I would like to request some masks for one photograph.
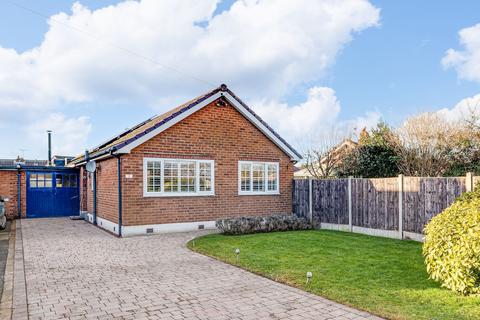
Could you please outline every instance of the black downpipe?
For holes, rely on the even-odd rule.
[[[17,197],[18,201],[17,202],[17,207],[18,219],[21,219],[21,173],[20,169],[18,169],[17,174],[17,193],[18,191]]]

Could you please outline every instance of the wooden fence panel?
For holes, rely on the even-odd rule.
[[[398,178],[387,178],[385,188],[387,194],[386,217],[386,230],[397,230],[399,226],[399,183]]]
[[[461,177],[444,178],[404,177],[404,230],[417,233],[422,233],[424,227],[432,217],[440,213],[452,203],[461,193],[465,192],[465,178]]]
[[[349,225],[349,205],[352,209],[352,226],[384,230],[399,230],[399,216],[400,206],[399,201],[400,179],[396,178],[365,179],[359,178],[351,179],[351,203],[349,204],[348,179],[321,179],[312,181],[312,210],[314,224],[323,223]],[[440,213],[446,208],[460,195],[466,191],[466,177],[444,177],[440,178],[410,177],[403,177],[403,231],[421,234],[425,226],[431,218]],[[303,217],[309,217],[309,180],[293,180],[293,212],[297,215]],[[476,176],[472,178],[475,184],[480,183],[480,177]]]
[[[312,190],[313,212],[313,219],[317,222],[339,224],[348,224],[348,179],[322,179],[312,181],[313,186]]]
[[[292,199],[293,213],[300,217],[309,217],[309,180],[293,180],[292,194]]]
[[[394,230],[398,228],[398,178],[385,178],[383,179],[352,179],[352,224],[355,226],[378,229],[390,230]]]
[[[478,186],[476,185],[480,183],[480,176],[474,176],[473,179],[473,186],[476,187]]]

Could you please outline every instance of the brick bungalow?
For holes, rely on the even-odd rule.
[[[223,85],[162,115],[154,117],[105,142],[73,160],[70,165],[80,168],[81,213],[91,222],[113,233],[123,236],[151,233],[167,232],[214,228],[214,221],[218,218],[251,215],[289,214],[292,210],[292,196],[291,187],[295,161],[302,159],[299,154],[229,89]],[[94,168],[96,172],[86,172],[87,161]]]

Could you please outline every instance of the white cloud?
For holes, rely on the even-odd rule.
[[[61,113],[52,113],[40,121],[34,122],[26,126],[25,131],[25,138],[30,148],[28,153],[45,155],[41,158],[46,158],[47,144],[47,139],[46,130],[53,130],[52,137],[52,154],[63,155],[76,155],[82,152],[86,147],[86,140],[91,128],[90,120],[86,117],[70,118]]]
[[[322,141],[326,138],[330,139],[340,140],[358,132],[365,127],[370,128],[376,125],[382,116],[377,112],[368,112],[364,115],[353,119],[343,120],[339,119],[341,108],[340,104],[333,89],[326,87],[314,87],[309,89],[308,95],[305,101],[293,106],[273,100],[254,103],[254,110],[281,135],[290,142],[302,149],[307,149]]]
[[[437,111],[438,114],[444,117],[449,120],[454,121],[460,121],[469,118],[472,114],[480,117],[480,94],[463,99],[459,102],[452,108],[444,108]]]
[[[72,14],[60,13],[50,18],[49,29],[41,45],[22,53],[0,47],[0,109],[13,108],[43,108],[66,102],[107,101],[134,101],[154,105],[181,100],[212,86],[207,84],[202,84],[160,65],[172,67],[217,85],[226,82],[249,98],[279,98],[300,84],[319,79],[333,62],[337,54],[352,38],[352,34],[378,24],[380,11],[365,0],[329,1],[289,0],[238,1],[220,15],[212,16],[219,0],[172,0],[168,1],[144,0],[126,2],[93,11],[77,3],[72,7]],[[138,56],[125,51],[133,51],[143,57]]]
[[[278,131],[284,133],[288,133],[289,136],[297,138],[316,131],[321,127],[332,123],[336,118],[340,110],[340,104],[333,89],[326,87],[314,87],[309,90],[306,101],[292,107],[285,103],[281,103],[274,101],[266,101],[254,103],[254,108],[256,112]]]
[[[263,108],[279,107],[273,114],[281,113],[287,117],[295,114],[292,134],[278,117],[265,118],[286,133],[286,138],[299,136],[302,129],[308,124],[308,130],[313,132],[318,121],[335,120],[340,107],[332,89],[314,87],[310,91],[306,102],[292,108],[286,104],[279,104],[271,101],[281,101],[295,89],[315,82],[322,78],[344,46],[350,42],[354,34],[379,24],[379,10],[365,0],[324,1],[300,0],[239,0],[221,14],[213,16],[220,0],[144,0],[124,2],[93,11],[78,3],[74,4],[70,13],[59,13],[48,19],[49,28],[40,45],[24,52],[0,46],[0,127],[7,135],[2,154],[13,156],[19,153],[19,149],[26,149],[25,155],[44,158],[45,150],[45,129],[54,129],[54,153],[77,154],[83,150],[91,125],[87,117],[72,117],[67,110],[70,103],[92,102],[95,106],[127,101],[129,105],[150,106],[161,112],[193,96],[225,82],[247,101],[269,101]],[[182,73],[206,80],[207,84],[197,81]],[[323,105],[335,109],[322,109]]]
[[[367,111],[364,115],[356,117],[356,118],[345,121],[343,124],[346,132],[356,134],[354,135],[358,136],[362,129],[366,128],[367,130],[372,128],[376,126],[382,118],[382,114],[377,111]]]
[[[457,72],[459,77],[463,79],[480,82],[480,24],[460,30],[459,35],[460,39],[460,43],[463,47],[463,50],[449,49],[446,53],[442,60],[442,63],[445,68],[454,68]]]

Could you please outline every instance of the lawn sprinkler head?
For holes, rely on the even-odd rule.
[[[307,276],[306,283],[307,284],[308,284],[313,275],[312,272],[311,273],[310,271],[306,273],[306,278]]]

